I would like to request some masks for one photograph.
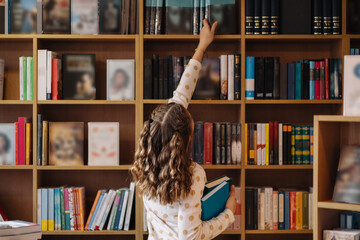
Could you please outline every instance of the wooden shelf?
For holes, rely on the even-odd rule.
[[[31,170],[35,167],[32,165],[0,165],[0,170],[25,170],[29,169],[27,170]]]
[[[136,233],[136,231],[135,230],[123,231],[109,231],[105,230],[101,231],[67,231],[61,230],[63,231],[42,231],[42,234],[45,235],[135,235]]]
[[[360,121],[360,117],[358,116],[343,116],[337,115],[339,116],[333,115],[330,115],[326,116],[315,116],[315,119],[318,119],[319,122],[350,122],[348,123],[354,122],[359,123]]]
[[[300,34],[302,35],[297,34],[291,35],[282,34],[279,34],[275,35],[245,35],[245,39],[262,39],[266,40],[267,39],[280,40],[284,39],[285,40],[320,40],[325,39],[323,40],[334,39],[340,39],[340,41],[343,37],[343,35],[324,35],[304,34]]]
[[[62,170],[100,170],[129,170],[131,167],[131,165],[127,165],[111,166],[89,166],[83,165],[85,166],[79,166],[69,167],[63,166],[65,167],[59,166],[36,166],[36,169],[41,170],[49,170],[53,171]]]
[[[223,232],[222,231],[221,235],[238,235],[242,234],[242,231],[240,230],[227,230]],[[149,233],[147,231],[142,233],[145,235],[148,235]]]
[[[241,169],[241,165],[201,165],[204,169],[209,170],[214,170],[229,169],[229,170],[233,169],[237,170],[235,169]]]
[[[195,104],[202,105],[200,104],[209,105],[239,105],[243,102],[240,100],[191,100],[190,102],[190,106],[191,104]],[[168,99],[147,99],[142,101],[145,104],[164,104],[168,103]]]
[[[304,230],[245,230],[246,234],[312,234],[313,232],[314,231],[310,229],[306,229]]]
[[[144,39],[147,40],[174,40],[178,41],[185,40],[197,40],[199,39],[199,35],[167,35],[163,34],[161,35],[144,35]],[[241,39],[241,35],[240,34],[237,34],[233,35],[217,35],[215,36],[215,40],[239,40]]]
[[[129,35],[113,34],[105,35],[107,34],[90,35],[70,34],[37,34],[33,37],[42,40],[55,40],[68,41],[77,40],[84,41],[82,40],[91,41],[114,40],[123,40],[130,41],[128,40],[134,41],[140,36],[138,35]]]
[[[135,105],[136,101],[134,100],[121,101],[103,100],[44,100],[46,101],[42,100],[37,102],[39,103],[37,104],[43,104],[43,105],[47,104],[62,105],[97,105],[95,104],[102,105]]]
[[[245,103],[248,104],[289,104],[342,104],[343,101],[341,100],[245,100]]]
[[[317,203],[318,208],[329,209],[339,210],[346,211],[360,211],[360,204],[355,204],[341,203],[330,201],[322,201]]]
[[[34,101],[30,100],[29,101],[19,100],[0,100],[0,105],[30,105],[34,103]]]
[[[294,170],[307,169],[311,170],[313,169],[313,165],[273,165],[265,166],[251,165],[247,165],[246,164],[245,169],[257,170],[269,170],[280,169],[287,170]]]

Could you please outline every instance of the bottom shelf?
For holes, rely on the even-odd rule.
[[[136,233],[136,231],[135,230],[123,231],[112,231],[105,230],[101,231],[43,231],[42,234],[45,235],[135,235]]]
[[[311,229],[305,229],[303,230],[245,230],[246,234],[312,234],[313,232],[313,230]]]

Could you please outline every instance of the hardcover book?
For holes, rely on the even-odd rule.
[[[216,30],[217,34],[235,34],[237,31],[237,9],[235,0],[207,0],[206,3],[206,10],[208,13],[208,19],[210,23],[211,24],[217,21],[219,25],[218,26]]]
[[[219,99],[220,85],[220,62],[218,58],[204,58],[202,62],[202,68],[199,75],[199,80],[198,78],[197,84],[193,97],[193,99]]]
[[[84,158],[83,154],[84,148],[84,122],[49,122],[49,164],[57,166],[80,166],[84,164]]]
[[[88,129],[88,165],[91,166],[115,166],[119,165],[119,122],[88,122]]]
[[[127,59],[108,59],[107,62],[107,100],[134,100],[135,71],[135,60]]]
[[[71,0],[71,34],[98,34],[98,0]]]
[[[344,79],[347,79],[344,82],[344,100],[343,115],[348,116],[360,116],[360,97],[359,93],[360,89],[360,56],[344,56]]]
[[[165,0],[166,14],[166,34],[193,34],[193,24],[194,4],[194,0],[180,0],[182,1],[174,0]]]
[[[300,1],[296,0],[285,0],[280,2],[280,26],[279,24],[281,34],[312,34],[312,11],[309,10],[312,9],[312,0],[304,0]]]
[[[43,22],[42,27],[43,25],[43,33],[47,34],[50,33],[70,33],[70,0],[43,0],[42,12]]]
[[[96,99],[95,74],[95,54],[63,54],[63,61],[62,65],[63,75],[63,98],[65,99],[88,100],[92,100]]]
[[[12,123],[0,123],[0,165],[15,165],[15,136],[15,125]]]
[[[99,32],[107,34],[112,33],[120,33],[121,27],[122,0],[101,0],[99,1],[100,9],[100,21]]]
[[[36,0],[8,0],[9,19],[8,20],[8,33],[37,33],[37,11]]]
[[[0,0],[0,34],[4,34],[5,32],[5,0]]]

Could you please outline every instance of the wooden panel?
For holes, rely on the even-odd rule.
[[[33,56],[33,43],[32,39],[23,39],[20,41],[15,41],[12,39],[3,39],[0,43],[0,59],[5,59],[5,79],[4,100],[19,100],[20,98],[19,91],[20,93],[19,82],[19,56]]]
[[[11,220],[15,220],[19,219],[32,222],[33,218],[33,214],[32,209],[33,204],[32,189],[33,189],[32,182],[33,184],[32,178],[33,170],[0,170],[0,204],[4,209]]]
[[[88,134],[87,129],[87,122],[120,122],[120,164],[128,164],[132,163],[135,149],[135,107],[126,105],[88,105],[84,106],[80,105],[41,105],[39,108],[38,113],[44,114],[44,119],[57,122],[66,121],[64,122],[76,121],[85,122],[85,129],[84,158],[86,163],[88,150],[87,145]]]
[[[60,54],[67,53],[96,53],[96,79],[97,99],[106,99],[106,59],[135,59],[135,40],[106,40],[90,41],[87,39],[73,40],[63,41],[55,39],[38,39],[39,49],[47,49],[56,52]]]
[[[318,232],[316,233],[318,238],[316,239],[323,239],[323,230],[329,229],[330,230],[334,228],[338,228],[340,226],[339,223],[339,214],[341,211],[336,210],[318,209],[317,213],[318,215],[318,221],[317,225],[318,227]]]
[[[32,118],[32,107],[34,106],[30,105],[0,105],[0,122],[3,123],[13,123],[17,121],[18,121],[18,117],[27,117]]]

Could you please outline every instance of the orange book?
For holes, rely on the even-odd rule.
[[[245,160],[245,165],[248,165],[248,124],[245,124],[245,134],[244,132],[245,136],[245,150],[244,148],[245,158],[244,156]]]
[[[26,165],[30,165],[31,153],[31,126],[32,124],[30,123],[26,123],[26,132],[25,136],[26,134],[25,151],[25,157]]]
[[[84,200],[85,196],[84,192],[84,188],[82,187],[77,189],[78,194],[77,194],[79,206],[79,222],[78,227],[80,231],[84,231],[84,203],[85,205]]]
[[[78,199],[78,193],[77,188],[73,188],[73,194],[74,204],[73,202],[74,206],[74,230],[78,230],[79,216]]]
[[[87,230],[90,223],[92,217],[98,202],[99,198],[101,194],[101,192],[99,189],[96,196],[92,207],[88,218],[85,226],[85,230],[86,228]]]

